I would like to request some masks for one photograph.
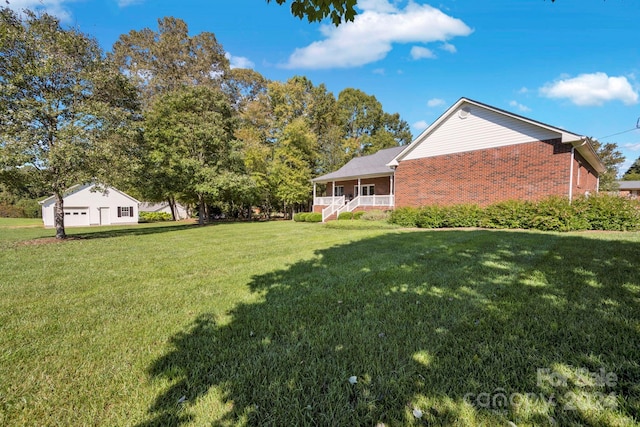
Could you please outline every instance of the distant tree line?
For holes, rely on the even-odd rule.
[[[0,10],[0,205],[15,205],[17,200],[54,194],[57,200],[56,218],[57,236],[64,237],[63,190],[77,183],[91,181],[116,186],[143,200],[177,202],[196,207],[201,223],[215,212],[248,217],[255,206],[267,217],[276,211],[290,214],[311,204],[311,178],[340,168],[352,158],[385,148],[409,143],[412,137],[408,124],[397,115],[385,112],[376,97],[350,87],[335,96],[322,84],[316,86],[304,76],[296,76],[285,82],[270,81],[252,69],[232,69],[223,49],[213,33],[205,32],[190,37],[186,22],[169,16],[158,21],[158,28],[123,33],[106,55],[91,36],[61,26],[56,17],[27,11],[21,16],[5,7]]]

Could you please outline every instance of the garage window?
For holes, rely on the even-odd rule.
[[[119,207],[117,208],[118,212],[118,217],[133,217],[134,212],[133,207]]]

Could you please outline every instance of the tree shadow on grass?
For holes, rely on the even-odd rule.
[[[85,240],[94,239],[111,238],[127,236],[140,236],[179,231],[200,227],[199,225],[190,223],[186,224],[178,224],[172,223],[165,225],[159,225],[155,224],[151,225],[146,224],[142,225],[124,226],[116,228],[111,228],[103,229],[97,228],[88,232],[76,230],[67,230],[68,237],[72,238]]]
[[[318,251],[316,258],[294,264],[285,269],[254,277],[249,286],[264,296],[260,303],[237,305],[226,324],[207,312],[196,318],[191,328],[173,337],[169,351],[149,367],[149,375],[173,384],[151,404],[148,420],[140,425],[178,425],[200,419],[207,410],[199,407],[211,393],[218,393],[227,412],[211,412],[210,425],[427,425],[506,425],[510,420],[519,425],[630,425],[640,421],[640,272],[637,267],[640,245],[635,243],[548,234],[476,230],[403,233],[388,234]],[[604,384],[597,374],[610,375]],[[422,418],[416,418],[413,409],[422,411]],[[357,383],[350,384],[349,377],[357,375]]]

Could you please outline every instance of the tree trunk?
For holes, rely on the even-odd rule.
[[[56,191],[54,194],[55,196],[56,202],[54,210],[54,222],[56,230],[56,239],[65,239],[66,237],[64,222],[63,197],[61,193]]]
[[[171,211],[173,221],[177,221],[177,212],[176,206],[175,199],[173,196],[169,196],[167,200]]]
[[[198,201],[199,207],[198,205],[199,211],[199,217],[198,221],[199,225],[204,225],[205,223],[205,214],[206,216],[205,209],[205,204],[204,197],[202,194],[198,194]]]

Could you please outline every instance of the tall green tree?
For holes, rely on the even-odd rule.
[[[248,104],[257,100],[262,95],[266,93],[268,81],[264,76],[252,69],[246,69],[237,68],[231,69],[222,83],[223,90],[229,97],[230,101],[236,110],[240,112],[247,108]]]
[[[629,181],[636,180],[640,180],[640,156],[639,158],[634,161],[634,162],[624,174],[622,177],[622,180]]]
[[[275,148],[269,176],[274,188],[275,195],[282,205],[286,213],[290,208],[292,214],[296,205],[306,204],[310,200],[311,192],[312,165],[315,154],[316,136],[310,131],[308,123],[301,117],[294,120],[284,128],[277,147]]]
[[[617,189],[616,180],[617,178],[619,165],[625,161],[625,156],[620,152],[616,143],[602,143],[596,140],[593,141],[594,148],[606,168],[606,171],[600,175],[599,184],[600,191],[611,191]]]
[[[134,30],[120,36],[113,46],[111,57],[123,74],[129,78],[139,90],[146,107],[158,96],[178,90],[184,86],[206,86],[220,88],[223,81],[229,71],[229,61],[225,56],[225,52],[213,33],[205,32],[190,37],[188,26],[183,20],[172,17],[165,17],[158,20],[158,31],[147,28],[139,31]]]
[[[133,168],[137,152],[135,127],[131,125],[137,118],[137,99],[135,90],[119,72],[105,58],[96,41],[73,29],[63,29],[56,18],[46,14],[38,15],[26,9],[22,18],[7,8],[1,8],[0,16],[0,169],[15,169],[28,165],[38,170],[39,176],[56,198],[55,218],[56,238],[65,238],[63,202],[64,191],[73,184],[90,180],[109,182]]]
[[[224,94],[218,90],[206,87],[186,87],[159,97],[148,112],[145,122],[145,139],[148,145],[149,156],[158,174],[164,174],[164,183],[166,191],[179,194],[188,200],[196,202],[199,209],[199,222],[202,226],[206,220],[206,204],[219,198],[222,191],[229,191],[228,180],[233,176],[237,164],[234,140],[236,121],[233,110]]]
[[[381,149],[410,143],[412,136],[407,123],[400,119],[399,114],[391,114],[384,112],[381,104],[374,95],[369,95],[358,89],[348,88],[339,93],[337,104],[344,131],[345,145],[345,150],[348,159],[360,155],[373,153]]]

